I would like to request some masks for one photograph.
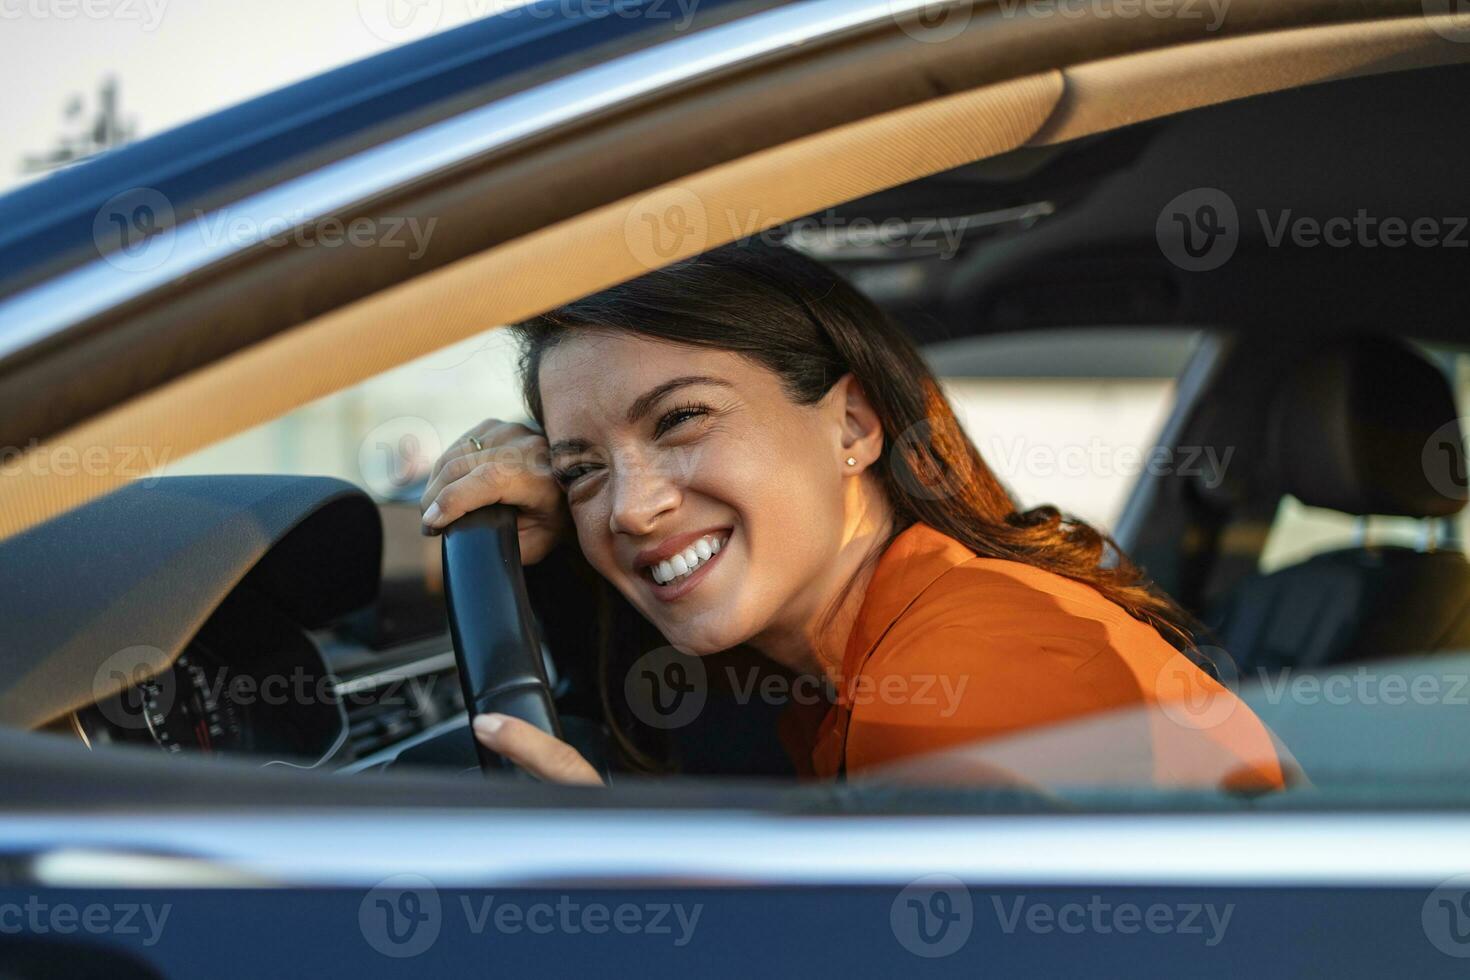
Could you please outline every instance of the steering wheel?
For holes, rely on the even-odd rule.
[[[496,505],[469,512],[443,530],[443,578],[451,635],[466,708],[472,720],[478,713],[495,712],[517,717],[560,739],[563,730],[547,679],[540,640],[523,576],[514,507]],[[514,768],[511,763],[474,740],[482,773],[502,772]]]

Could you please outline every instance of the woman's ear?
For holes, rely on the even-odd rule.
[[[854,474],[863,472],[879,458],[883,448],[884,438],[881,419],[863,388],[852,373],[846,373],[836,384],[829,394],[834,400],[834,411],[840,414],[840,453],[839,464],[845,472]]]

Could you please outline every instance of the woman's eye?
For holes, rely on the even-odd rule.
[[[583,463],[574,465],[563,470],[554,471],[553,476],[558,484],[565,489],[595,468],[592,464]]]
[[[689,405],[672,409],[660,418],[655,428],[655,437],[659,437],[690,419],[707,414],[707,409],[702,406]]]

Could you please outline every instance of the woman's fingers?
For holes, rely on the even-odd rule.
[[[439,458],[420,502],[425,532],[434,535],[465,514],[493,504],[505,504],[517,508],[523,564],[535,564],[555,547],[567,523],[562,492],[550,472],[549,448],[543,435],[525,426],[491,419],[476,427]]]
[[[492,458],[497,448],[514,439],[538,435],[527,427],[494,419],[487,419],[470,429],[441,454],[432,466],[427,487],[420,501],[421,507],[427,507],[447,485],[461,478],[478,464]],[[476,439],[480,448],[476,448]]]
[[[517,718],[499,714],[486,714],[475,717],[472,728],[477,741],[510,760],[544,781],[580,785],[602,785],[602,780],[596,770],[570,745]]]

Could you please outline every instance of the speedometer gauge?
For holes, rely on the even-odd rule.
[[[237,708],[228,697],[228,678],[222,665],[212,664],[195,649],[181,654],[173,666],[171,677],[147,681],[139,686],[142,714],[149,732],[160,747],[169,752],[196,751],[207,753],[238,747],[242,737],[242,729]]]

